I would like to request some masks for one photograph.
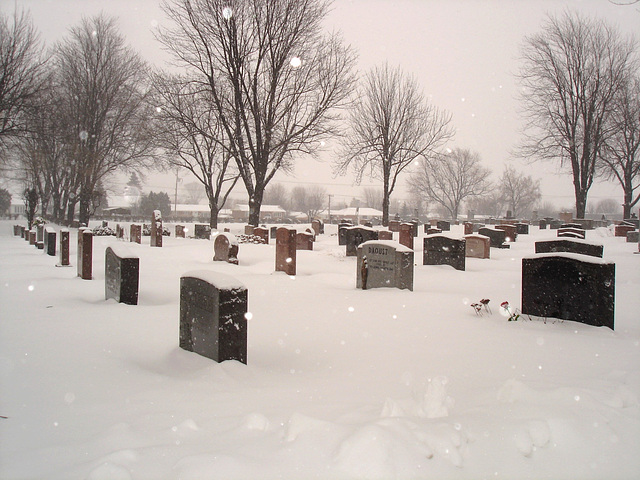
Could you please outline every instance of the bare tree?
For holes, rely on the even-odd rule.
[[[36,31],[28,14],[24,12],[19,13],[15,11],[12,18],[0,13],[0,154],[6,149],[9,139],[14,138],[25,131],[24,114],[40,91],[46,78],[41,45]],[[0,165],[6,163],[4,155],[0,155]]]
[[[518,172],[512,166],[507,166],[504,171],[499,181],[499,188],[501,196],[514,217],[530,214],[534,205],[538,203],[541,199],[540,184],[539,180],[535,180],[531,177]]]
[[[168,154],[168,161],[171,165],[186,169],[192,173],[203,187],[209,203],[210,211],[210,226],[216,229],[218,225],[218,215],[239,178],[237,170],[230,165],[231,157],[225,143],[226,137],[209,92],[200,90],[196,84],[181,77],[154,75],[154,88],[158,123],[156,136],[158,143]]]
[[[228,148],[238,167],[249,197],[249,223],[257,226],[265,188],[277,172],[291,170],[295,154],[316,154],[325,136],[337,134],[337,108],[344,104],[355,80],[351,72],[355,57],[351,49],[345,46],[337,34],[326,36],[321,33],[322,23],[328,11],[329,2],[324,0],[165,0],[162,7],[175,26],[160,32],[159,39],[173,55],[178,65],[187,68],[203,89],[209,90],[229,144]]]
[[[312,185],[310,186],[298,186],[293,188],[291,194],[291,207],[292,209],[306,213],[309,221],[310,221],[320,213],[323,209],[327,195],[326,190],[324,187],[317,185]]]
[[[398,68],[392,69],[386,64],[374,68],[366,75],[358,99],[350,112],[349,121],[349,131],[342,143],[342,150],[335,166],[336,173],[343,174],[351,167],[356,175],[356,183],[360,183],[364,174],[383,181],[383,197],[382,201],[383,225],[388,225],[390,197],[402,172],[419,158],[430,155],[453,136],[453,130],[450,126],[451,115],[438,109],[425,100],[414,77],[406,75]]]
[[[135,52],[125,45],[124,37],[119,33],[114,19],[100,15],[92,18],[84,18],[78,26],[71,29],[67,38],[57,45],[55,51],[55,60],[57,88],[64,103],[59,115],[66,117],[68,153],[74,162],[77,173],[77,195],[69,204],[69,214],[72,216],[76,201],[80,207],[79,219],[81,223],[88,223],[94,191],[101,180],[116,171],[136,167],[149,157],[153,146],[150,135],[150,114],[145,87],[147,67]]]
[[[377,209],[382,209],[383,201],[383,193],[381,189],[370,187],[365,187],[363,191],[366,206]]]
[[[451,219],[456,220],[462,203],[466,200],[483,195],[490,191],[491,185],[488,179],[490,171],[480,165],[480,159],[478,154],[467,149],[456,148],[445,153],[421,160],[409,179],[409,185],[413,192],[432,202],[445,208]]]
[[[198,182],[192,182],[185,184],[183,188],[185,192],[185,203],[190,204],[198,204],[206,195],[202,184]]]
[[[272,183],[266,188],[264,193],[263,200],[265,204],[276,205],[280,206],[286,210],[290,209],[289,208],[289,198],[288,193],[285,187],[280,183]]]
[[[607,140],[604,153],[600,158],[603,167],[602,172],[606,178],[618,180],[624,192],[623,207],[623,218],[630,218],[632,209],[640,200],[640,77],[636,77],[627,81],[616,98],[613,114],[610,118],[612,134]]]
[[[522,100],[527,120],[526,130],[527,134],[523,144],[521,154],[528,158],[558,160],[564,165],[568,164],[572,171],[576,206],[576,217],[584,218],[588,192],[593,182],[598,161],[603,152],[603,146],[610,133],[607,128],[607,118],[611,113],[615,98],[629,73],[629,67],[635,46],[633,41],[622,39],[618,31],[600,20],[591,20],[576,14],[566,13],[561,18],[549,17],[541,32],[525,39],[523,51],[523,65],[519,75],[523,86]]]

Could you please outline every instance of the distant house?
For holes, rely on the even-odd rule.
[[[364,207],[350,207],[344,209],[331,211],[331,215],[332,219],[342,219],[351,220],[355,225],[363,221],[370,221],[374,222],[382,220],[383,212],[374,208]]]
[[[170,217],[175,221],[189,222],[193,221],[200,222],[209,223],[211,210],[208,204],[177,204],[172,206]],[[229,221],[232,217],[232,211],[229,209],[223,209],[218,212],[218,221]]]
[[[276,205],[262,205],[261,208],[259,221],[264,223],[269,222],[277,223],[282,221],[286,217],[287,213],[284,209]],[[232,217],[234,222],[247,222],[249,217],[249,205],[245,204],[239,204],[232,208]]]
[[[24,203],[12,202],[11,203],[9,213],[10,217],[13,218],[17,219],[21,216],[25,216],[26,218],[26,207]]]

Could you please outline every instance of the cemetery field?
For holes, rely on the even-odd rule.
[[[56,267],[58,257],[49,256],[12,234],[13,222],[1,221],[0,234],[0,479],[170,479],[193,480],[220,479],[635,479],[640,473],[640,256],[637,243],[629,243],[606,228],[586,231],[586,241],[604,245],[604,261],[615,262],[615,330],[555,319],[525,318],[510,322],[500,303],[508,301],[513,312],[521,306],[521,258],[534,255],[534,241],[555,239],[556,231],[533,228],[506,249],[491,248],[489,259],[467,258],[465,272],[446,265],[423,265],[422,232],[416,240],[413,291],[392,288],[356,289],[356,257],[345,257],[345,247],[338,245],[337,226],[327,224],[310,251],[297,250],[297,276],[275,272],[275,245],[239,244],[238,265],[213,261],[213,240],[184,239],[164,236],[162,248],[152,248],[146,236],[140,245],[106,237],[93,238],[93,280],[76,277],[77,230],[70,230],[70,267]],[[180,276],[191,270],[209,270],[233,276],[248,289],[248,334],[247,365],[234,361],[219,363],[179,348]],[[117,243],[139,258],[140,272],[138,306],[105,299],[105,249]],[[489,298],[490,311],[477,315],[470,304]],[[242,224],[221,224],[236,234],[244,232]],[[463,226],[452,226],[451,236],[463,237]]]

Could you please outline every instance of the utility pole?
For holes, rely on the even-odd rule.
[[[177,196],[178,184],[181,180],[179,177],[179,168],[176,168],[176,179],[174,195],[174,216],[176,215],[177,207]]]
[[[331,213],[331,199],[333,195],[332,194],[328,194],[328,212],[329,224],[332,224]]]

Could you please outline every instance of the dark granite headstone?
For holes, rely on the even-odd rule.
[[[414,264],[414,251],[394,241],[386,241],[372,240],[360,244],[357,249],[357,274],[356,287],[363,289],[386,287],[413,290]]]
[[[572,227],[567,227],[563,226],[558,229],[556,234],[558,238],[572,238],[585,239],[586,235],[586,231],[584,229]]]
[[[234,235],[227,232],[219,233],[214,237],[214,254],[213,261],[222,261],[237,265],[239,264],[238,257],[239,247],[237,239]]]
[[[280,227],[277,229],[276,240],[276,247],[275,270],[284,272],[288,275],[296,275],[296,235],[297,233],[295,229],[284,227]]]
[[[615,265],[593,257],[572,254],[550,253],[522,259],[522,313],[531,315],[576,321],[595,326],[606,326],[614,330]]]
[[[206,224],[195,224],[194,227],[194,235],[196,239],[204,239],[209,240],[211,237],[211,229],[210,225]]]
[[[44,249],[46,254],[50,256],[56,256],[56,231],[50,227],[46,227],[44,234],[44,244],[45,248]]]
[[[549,228],[552,230],[556,230],[560,228],[563,224],[564,222],[557,220],[554,219],[549,222]]]
[[[317,235],[324,234],[324,223],[322,220],[318,219],[314,219],[311,224],[316,236]]]
[[[540,219],[539,222],[539,229],[541,229],[542,230],[547,228],[547,221],[543,219]]]
[[[430,226],[426,231],[427,235],[431,235],[440,234],[443,232],[438,228]]]
[[[500,229],[487,227],[482,227],[484,228],[479,229],[479,234],[490,238],[491,247],[498,248],[508,248],[510,246],[505,244],[506,232]]]
[[[565,239],[555,239],[557,240],[539,241],[535,242],[535,253],[573,253],[602,258],[603,256],[603,245],[592,244],[577,240]]]
[[[458,270],[465,271],[466,244],[464,239],[455,239],[442,235],[430,235],[423,239],[424,250],[423,251],[423,265],[449,265]]]
[[[93,239],[93,232],[86,227],[83,227],[78,230],[77,262],[77,276],[78,276],[85,280],[92,280],[92,261]]]
[[[180,280],[180,347],[219,362],[227,360],[235,360],[247,364],[247,324],[248,292],[245,286],[232,277],[212,271],[193,271],[184,274]]]
[[[638,243],[640,240],[640,232],[636,230],[632,231],[627,232],[626,242],[630,243]]]
[[[278,226],[274,226],[270,227],[270,239],[276,239],[277,231]]]
[[[517,223],[515,224],[516,228],[516,231],[518,235],[528,235],[529,233],[529,224],[525,223]]]
[[[473,223],[469,222],[464,222],[464,235],[469,235],[473,234]]]
[[[443,220],[438,220],[435,226],[443,232],[448,231],[450,231],[451,222]]]
[[[338,244],[341,245],[346,245],[346,229],[353,226],[352,223],[348,222],[340,222],[338,225]]]
[[[117,302],[132,305],[137,305],[138,301],[139,279],[139,258],[134,255],[121,245],[107,247],[105,251],[105,299],[114,298]]]
[[[175,237],[178,238],[185,238],[185,229],[184,225],[176,225],[175,228]]]
[[[378,240],[378,231],[371,228],[360,226],[345,227],[346,256],[357,256],[357,247],[362,243],[372,240]]]
[[[501,230],[505,231],[505,242],[515,242],[517,239],[517,226],[510,224],[500,224],[495,226],[495,229]]]

